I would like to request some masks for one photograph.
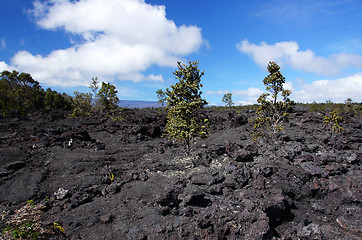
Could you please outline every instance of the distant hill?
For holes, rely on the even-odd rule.
[[[125,108],[139,108],[156,107],[161,107],[161,104],[156,101],[145,101],[127,100],[120,100],[119,106]]]

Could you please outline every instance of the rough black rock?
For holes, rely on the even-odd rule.
[[[268,239],[361,239],[362,200],[361,179],[362,136],[361,132],[362,120],[360,116],[344,115],[343,126],[346,130],[336,135],[323,125],[323,113],[311,113],[302,108],[294,110],[283,134],[269,140],[253,141],[251,137],[252,125],[248,120],[256,116],[252,110],[204,110],[211,123],[211,133],[208,139],[197,139],[191,143],[191,154],[186,156],[182,146],[162,138],[165,125],[165,114],[157,109],[127,109],[123,111],[124,121],[113,122],[102,115],[76,119],[69,117],[67,112],[34,113],[31,117],[0,119],[0,211],[13,212],[31,200],[45,205],[42,217],[43,224],[59,223],[65,228],[65,235],[56,236],[60,239]],[[5,221],[0,219],[0,228],[5,227]]]

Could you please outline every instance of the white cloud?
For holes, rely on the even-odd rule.
[[[215,91],[209,90],[211,91],[207,91],[206,94],[211,95],[223,95],[229,92],[230,91],[223,90],[219,90]]]
[[[320,102],[324,102],[328,100],[335,102],[344,102],[347,98],[351,98],[354,101],[358,102],[362,102],[362,73],[358,73],[348,77],[331,80],[321,80],[315,81],[310,84],[306,84],[299,89],[292,93],[292,99],[299,102],[314,102],[312,101]]]
[[[264,92],[257,88],[255,88],[251,87],[246,90],[238,90],[231,92],[234,94],[232,95],[239,96],[253,98],[257,98]]]
[[[314,52],[309,49],[305,51],[300,50],[298,43],[293,41],[285,42],[279,42],[271,45],[261,41],[260,45],[250,43],[246,38],[236,46],[239,51],[248,55],[259,65],[264,68],[266,67],[269,61],[274,61],[281,65],[288,65],[295,69],[307,72],[320,74],[328,76],[337,74],[346,68],[353,67],[362,68],[362,55],[350,54],[342,53],[331,55],[327,57],[316,56]]]
[[[207,91],[206,94],[211,95],[218,95],[220,96],[225,94],[229,92],[233,93],[232,94],[233,101],[235,102],[235,105],[248,105],[257,103],[257,100],[259,96],[263,93],[263,91],[257,88],[251,87],[245,90],[235,90],[231,91],[223,90],[211,91]],[[240,98],[243,98],[241,101]]]
[[[231,91],[223,90],[211,91],[207,91],[206,94],[211,95],[222,95],[227,93],[230,92],[235,96],[250,97],[258,97],[263,93],[260,89],[252,87],[249,88],[245,90],[235,90]]]
[[[286,82],[283,87],[292,91],[291,100],[298,102],[310,103],[314,101],[319,102],[323,102],[330,100],[333,102],[338,102],[343,103],[347,98],[351,98],[354,102],[362,102],[362,71],[351,76],[330,80],[318,80],[311,83],[303,83],[297,78],[297,86],[294,86],[292,82]],[[232,90],[234,105],[245,105],[256,104],[259,96],[267,91],[256,88],[249,88],[245,90]],[[229,91],[221,90],[216,91],[208,91],[207,94],[212,95],[222,95]]]
[[[95,76],[108,79],[117,78],[121,80],[130,80],[135,82],[146,81],[163,81],[162,75],[152,75],[144,76],[143,72],[153,65],[173,67],[182,57],[198,50],[204,42],[201,35],[201,29],[195,26],[177,26],[173,21],[166,19],[165,6],[154,6],[147,4],[142,0],[109,0],[105,1],[99,0],[81,0],[77,1],[65,0],[56,0],[42,1],[36,0],[31,11],[38,25],[42,28],[50,30],[60,29],[81,37],[82,41],[78,43],[74,42],[71,48],[54,50],[48,56],[33,55],[26,51],[20,51],[12,59],[12,64],[22,71],[30,72],[34,78],[43,84],[54,86],[88,86],[90,77]]]
[[[5,71],[3,70],[12,71],[14,68],[10,66],[3,61],[0,61],[0,72]]]

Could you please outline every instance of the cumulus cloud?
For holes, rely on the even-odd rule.
[[[206,94],[211,95],[222,95],[227,93],[230,91],[223,90],[219,90],[215,91],[209,90],[211,91],[207,91]]]
[[[257,98],[264,92],[260,90],[260,89],[252,87],[251,87],[246,90],[239,90],[233,91],[233,94],[237,96],[247,97],[252,98],[256,97]]]
[[[257,88],[251,87],[245,90],[235,90],[231,91],[223,90],[211,91],[211,90],[206,92],[206,94],[211,95],[222,95],[227,93],[230,92],[235,96],[250,97],[256,97],[260,96],[263,92],[259,89]]]
[[[12,71],[14,68],[10,66],[3,61],[0,61],[0,72],[5,71],[3,70]]]
[[[298,83],[295,87],[292,82],[286,82],[283,87],[292,91],[291,100],[298,102],[310,103],[314,101],[319,102],[324,102],[328,100],[335,102],[343,103],[347,98],[351,98],[354,102],[362,102],[362,72],[347,77],[327,80],[319,80],[308,83]],[[245,105],[256,104],[258,98],[262,93],[266,92],[265,89],[253,88],[252,87],[245,90],[237,90],[231,91],[233,95],[233,99],[236,105]],[[229,91],[223,90],[219,90],[217,91],[209,91],[205,94],[214,95],[223,95]]]
[[[259,45],[251,43],[246,39],[237,44],[236,46],[239,51],[248,55],[259,65],[264,68],[266,67],[269,61],[274,61],[281,65],[288,65],[295,69],[307,72],[321,74],[327,76],[335,75],[341,73],[342,70],[351,67],[362,68],[362,55],[341,53],[332,55],[325,57],[318,56],[310,49],[304,51],[299,49],[299,46],[297,42],[291,41],[279,42],[272,45],[262,42]]]
[[[206,94],[211,95],[218,95],[220,96],[225,94],[229,92],[231,92],[233,97],[233,101],[234,101],[236,105],[248,105],[257,103],[257,100],[259,96],[263,93],[263,91],[257,88],[251,87],[245,90],[235,90],[231,91],[223,90],[211,91],[207,91]],[[241,97],[242,99],[242,100],[240,99]]]
[[[12,59],[12,64],[22,71],[30,72],[36,80],[44,84],[54,86],[88,86],[90,77],[95,76],[108,79],[117,78],[121,80],[130,80],[135,82],[146,81],[163,81],[162,75],[143,75],[143,72],[153,65],[172,67],[184,56],[196,51],[200,48],[204,41],[201,34],[201,29],[195,26],[177,26],[173,21],[166,19],[166,10],[164,6],[155,6],[148,4],[143,0],[109,0],[105,1],[99,0],[81,0],[77,1],[65,0],[57,0],[41,1],[37,0],[33,4],[33,8],[30,12],[34,17],[36,22],[41,28],[49,30],[63,30],[75,36],[80,36],[82,41],[72,42],[73,46],[66,49],[55,50],[46,56],[32,54],[26,51],[20,51]]]
[[[362,102],[362,94],[361,96],[362,88],[362,73],[357,73],[348,77],[331,80],[321,80],[315,81],[310,84],[305,84],[299,89],[294,92],[292,96],[295,101],[304,102],[314,102],[312,101],[320,102],[324,102],[328,100],[335,102],[344,102],[347,98],[351,98],[353,100],[357,102]]]

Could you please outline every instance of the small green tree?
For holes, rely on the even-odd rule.
[[[92,113],[92,95],[89,93],[80,93],[76,91],[75,93],[74,91],[73,104],[73,109],[72,116],[75,117],[79,117],[90,116]]]
[[[117,95],[118,91],[116,89],[115,85],[108,83],[102,82],[102,85],[97,95],[98,100],[100,104],[102,111],[103,111],[109,116],[110,116],[113,121],[121,121],[122,117],[119,116],[121,111],[121,109],[119,106],[119,99]]]
[[[92,91],[93,92],[93,96],[96,97],[98,95],[99,85],[98,77],[92,77],[92,81],[89,87]]]
[[[230,107],[234,105],[233,101],[232,100],[232,93],[228,92],[229,93],[225,93],[222,99],[222,100],[226,105],[226,106],[230,108]]]
[[[158,102],[161,103],[162,108],[164,104],[164,103],[166,100],[166,91],[165,93],[162,89],[158,89],[156,92],[157,96],[158,100],[159,98]]]
[[[203,137],[207,137],[208,133],[208,119],[201,114],[200,110],[207,104],[206,100],[201,98],[202,91],[200,90],[202,86],[201,81],[201,77],[205,74],[198,69],[198,62],[191,62],[190,60],[188,65],[182,64],[178,61],[178,69],[173,73],[178,82],[165,91],[167,104],[166,108],[167,110],[167,119],[166,130],[170,138],[180,142],[184,144],[186,152],[189,153],[191,140],[198,136]]]
[[[331,128],[332,132],[337,133],[338,133],[345,129],[344,128],[340,126],[340,125],[342,121],[342,117],[339,116],[336,110],[335,110],[331,112],[330,111],[329,116],[325,116],[323,123],[327,125],[327,126],[331,126]]]
[[[267,69],[268,69],[269,75],[264,78],[263,82],[266,87],[266,89],[270,93],[265,93],[261,95],[258,99],[259,106],[256,113],[258,115],[254,121],[254,127],[253,138],[256,139],[261,136],[265,135],[265,131],[271,130],[271,133],[275,133],[279,132],[283,130],[283,123],[288,121],[289,112],[294,104],[294,102],[289,99],[291,92],[292,91],[284,89],[285,78],[280,71],[280,67],[274,62],[269,62]],[[282,101],[278,101],[278,96],[282,97]]]

